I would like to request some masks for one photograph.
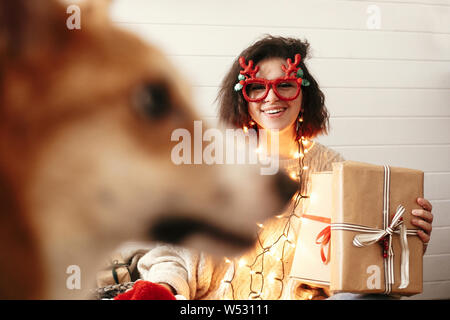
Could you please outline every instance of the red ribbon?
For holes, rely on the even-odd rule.
[[[330,257],[330,247],[329,243],[331,239],[331,229],[330,225],[332,219],[323,217],[305,214],[304,213],[301,217],[316,221],[328,224],[325,228],[320,231],[316,238],[316,244],[320,244],[321,248],[320,252],[322,261],[325,265],[329,263]],[[325,255],[324,248],[324,247],[328,245],[328,250],[327,255]]]

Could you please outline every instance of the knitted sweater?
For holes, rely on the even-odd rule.
[[[247,299],[251,298],[278,299],[285,293],[289,274],[295,250],[289,243],[296,243],[297,235],[300,225],[300,219],[294,216],[289,219],[291,212],[287,212],[282,215],[274,216],[263,223],[264,227],[259,230],[257,243],[242,256],[230,259],[211,256],[205,253],[172,245],[160,244],[152,247],[138,262],[138,269],[142,279],[158,283],[166,283],[173,287],[178,295],[182,295],[188,299]],[[303,172],[301,194],[306,195],[309,191],[311,174],[315,172],[331,171],[333,162],[344,160],[341,154],[316,142],[304,156],[304,165],[309,168]],[[306,286],[300,286],[296,292],[297,299],[317,296],[328,297],[328,290],[322,291]],[[298,159],[280,160],[280,167],[289,173],[298,171]],[[298,217],[302,212],[302,200],[294,211]],[[283,233],[287,235],[289,242],[282,238]],[[287,209],[292,211],[294,207],[292,203]],[[307,290],[307,296],[301,292]],[[263,249],[273,248],[269,251]]]

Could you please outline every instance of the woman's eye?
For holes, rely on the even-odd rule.
[[[260,84],[253,84],[252,86],[251,84],[250,90],[253,91],[261,90],[265,90],[265,86]]]
[[[166,86],[162,84],[146,84],[137,90],[133,99],[133,104],[139,113],[144,116],[151,119],[160,119],[167,115],[170,111],[172,106],[171,105],[170,96]]]
[[[282,82],[278,84],[278,87],[283,88],[292,88],[294,85],[290,82]]]

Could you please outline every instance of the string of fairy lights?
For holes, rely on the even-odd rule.
[[[308,150],[310,143],[304,136],[298,136],[297,141],[298,148],[293,158],[298,159],[298,172],[290,172],[291,178],[298,182],[298,189],[296,193],[293,197],[293,203],[292,210],[288,213],[275,216],[279,219],[286,218],[286,222],[283,228],[283,232],[271,243],[268,245],[263,244],[260,234],[265,225],[258,223],[260,230],[257,234],[258,250],[259,252],[249,264],[242,258],[237,261],[225,258],[225,262],[231,265],[232,274],[230,278],[222,280],[222,284],[227,284],[231,292],[231,298],[235,301],[235,289],[233,284],[236,274],[236,264],[241,268],[247,268],[250,276],[248,298],[263,300],[263,293],[267,281],[271,287],[278,282],[281,288],[279,295],[276,299],[280,299],[283,293],[285,276],[285,263],[286,245],[295,248],[295,240],[289,236],[292,229],[293,219],[301,219],[295,212],[301,200],[309,197],[301,193],[303,172],[309,168],[304,163],[304,157]],[[272,271],[266,275],[264,268],[264,263],[267,255],[274,259],[280,264],[281,274],[277,274]],[[281,253],[278,258],[275,253],[276,246],[281,243]],[[298,120],[300,126],[303,121],[301,115]],[[258,286],[255,280],[258,276],[260,280]]]

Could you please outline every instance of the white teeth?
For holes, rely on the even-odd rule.
[[[273,114],[281,112],[285,110],[284,108],[279,108],[281,109],[273,109],[265,111],[264,112],[264,113]]]

